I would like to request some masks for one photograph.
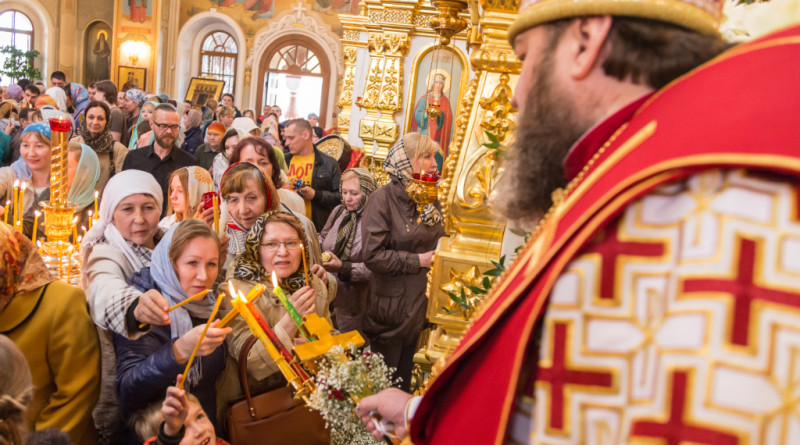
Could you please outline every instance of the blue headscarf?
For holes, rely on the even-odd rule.
[[[151,259],[150,272],[155,283],[170,306],[181,302],[189,297],[182,288],[169,255],[169,251],[175,232],[185,221],[171,227],[163,237],[154,250]],[[208,318],[212,311],[216,299],[210,294],[202,299],[188,303],[170,312],[170,318],[171,338],[175,339],[182,336],[193,327],[191,317]]]
[[[76,204],[78,210],[85,208],[93,202],[94,198],[95,187],[100,175],[100,167],[99,160],[96,153],[88,145],[80,143],[81,153],[75,175],[69,190],[68,201]]]
[[[17,179],[24,180],[30,180],[33,173],[21,157],[11,164],[11,167]],[[34,123],[28,125],[23,131],[21,137],[30,132],[37,132],[43,135],[49,139],[51,138],[51,131],[49,125],[42,123]]]
[[[74,111],[73,115],[77,119],[79,115],[83,112],[88,105],[89,101],[89,95],[87,89],[82,85],[74,82],[69,85]]]

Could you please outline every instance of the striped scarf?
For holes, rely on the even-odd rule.
[[[353,168],[346,171],[351,171],[357,175],[359,181],[361,192],[361,197],[358,207],[352,211],[347,210],[342,196],[342,206],[348,213],[340,225],[337,235],[336,241],[333,252],[340,260],[349,260],[356,231],[358,217],[361,213],[368,197],[377,187],[376,183],[371,175],[366,169],[360,168]],[[342,186],[340,180],[340,196],[342,192]]]

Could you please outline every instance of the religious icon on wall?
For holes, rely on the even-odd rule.
[[[110,79],[110,61],[111,53],[109,36],[111,32],[110,27],[103,22],[97,21],[88,27],[86,32],[84,46],[84,74],[83,83],[87,85],[100,80]]]
[[[123,0],[123,15],[127,15],[131,21],[144,23],[147,18],[152,17],[152,4],[153,0]]]
[[[212,0],[212,3],[217,3],[217,7],[228,7],[237,4],[243,4],[245,10],[253,11],[252,20],[265,19],[273,18],[274,7],[274,0]]]
[[[185,100],[191,101],[192,105],[197,108],[204,106],[207,100],[212,98],[219,101],[224,87],[225,81],[207,78],[193,77],[190,82],[185,98]]]
[[[358,14],[359,12],[359,8],[360,0],[314,0],[313,7],[315,10],[323,12],[341,13]]]
[[[132,89],[146,89],[146,68],[140,68],[124,66],[120,66],[118,74],[117,84],[123,92]]]
[[[446,157],[449,150],[454,130],[454,123],[461,93],[467,81],[466,60],[463,54],[449,47],[443,48],[431,45],[419,53],[413,63],[406,114],[405,132],[420,132],[439,143]],[[442,159],[437,156],[440,166]]]

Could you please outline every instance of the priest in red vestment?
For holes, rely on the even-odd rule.
[[[484,302],[463,339],[421,398],[390,389],[361,401],[359,415],[375,411],[415,444],[615,444],[619,443],[696,444],[800,444],[800,62],[800,27],[791,27],[732,49],[718,36],[722,0],[526,0],[508,36],[523,65],[513,101],[520,111],[516,146],[509,153],[495,206],[513,219],[537,223],[530,241]]]

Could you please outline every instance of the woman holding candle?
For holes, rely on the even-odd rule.
[[[128,149],[122,144],[114,139],[110,130],[111,110],[106,103],[99,101],[91,101],[85,109],[84,119],[81,120],[80,135],[72,140],[88,145],[97,154],[101,168],[100,176],[96,185],[96,190],[102,192],[111,176],[121,171]]]
[[[40,200],[40,195],[50,186],[51,144],[51,131],[48,123],[35,123],[27,126],[22,132],[20,150],[20,158],[8,167],[0,168],[0,202],[11,201],[10,208],[4,208],[4,212],[10,212],[9,223],[16,228],[18,220],[21,226],[21,219],[32,206]]]
[[[192,166],[181,168],[173,172],[169,180],[169,184],[167,215],[159,222],[159,228],[165,231],[179,222],[191,218],[205,219],[203,205],[203,194],[215,191],[212,178],[208,171],[200,167]]]
[[[374,274],[364,318],[364,330],[374,351],[384,354],[387,365],[398,368],[395,377],[402,377],[402,387],[408,389],[417,339],[425,324],[427,275],[438,240],[444,233],[438,202],[427,206],[421,215],[406,191],[406,187],[415,173],[430,173],[436,170],[435,154],[440,151],[438,144],[426,136],[416,133],[408,133],[391,148],[383,165],[391,179],[390,183],[375,191],[365,205],[362,222],[362,251],[365,264]]]
[[[305,274],[300,244],[305,237],[300,221],[290,214],[282,212],[268,212],[261,216],[248,233],[244,252],[236,261],[232,274],[232,283],[245,294],[258,282],[270,289],[253,303],[274,331],[285,347],[290,347],[303,338],[296,323],[274,293],[271,277],[273,272],[277,275],[279,285],[291,304],[301,317],[314,312],[330,321],[328,306],[337,291],[334,279],[327,285],[312,273]],[[248,359],[248,373],[258,382],[253,382],[256,387],[264,387],[281,380],[277,366],[261,343],[256,343]],[[244,343],[251,334],[245,322],[240,316],[232,321],[233,334],[228,340],[229,351],[232,357],[237,358]],[[225,300],[221,311],[224,315],[233,308],[229,300]],[[305,280],[307,275],[311,283]]]
[[[341,177],[340,189],[342,204],[334,208],[320,235],[322,249],[330,255],[330,260],[322,264],[326,271],[335,273],[338,283],[338,294],[333,310],[338,329],[343,332],[357,330],[363,334],[362,322],[370,282],[373,275],[363,262],[362,251],[362,212],[369,196],[378,187],[367,169],[354,168],[345,171]]]
[[[166,389],[174,383],[177,376],[183,373],[196,346],[200,345],[185,377],[185,387],[198,398],[205,412],[216,413],[216,400],[215,380],[225,366],[225,347],[220,348],[231,328],[216,328],[217,320],[212,321],[205,335],[201,335],[212,312],[216,294],[210,293],[202,298],[189,302],[169,312],[170,325],[156,326],[141,338],[130,340],[118,334],[113,335],[117,361],[117,374],[115,388],[124,417],[137,419],[137,415],[154,402],[160,402]],[[134,281],[140,290],[159,289],[170,305],[175,305],[202,291],[213,287],[219,270],[220,258],[220,246],[218,237],[208,225],[198,220],[190,219],[172,227],[164,236],[153,252],[151,266],[138,272]]]

